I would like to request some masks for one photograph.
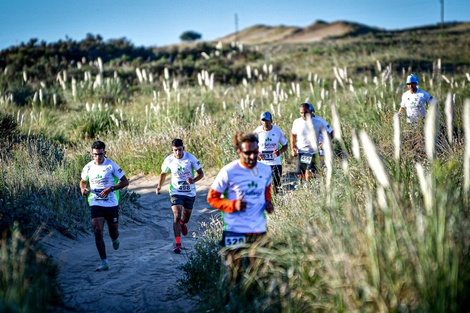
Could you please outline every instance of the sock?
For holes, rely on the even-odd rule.
[[[108,262],[108,260],[106,259],[102,259],[102,263],[105,264],[109,263]]]
[[[176,238],[175,236],[176,243],[177,245],[181,245],[181,238],[182,237],[178,236]]]

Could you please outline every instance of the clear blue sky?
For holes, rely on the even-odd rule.
[[[79,41],[85,38],[88,33],[101,35],[105,40],[125,37],[137,46],[162,46],[180,42],[179,37],[184,31],[192,30],[202,34],[202,40],[214,40],[235,32],[235,14],[238,18],[238,31],[257,24],[272,26],[283,25],[305,27],[320,19],[329,22],[340,20],[356,22],[389,30],[436,24],[441,22],[441,1],[444,1],[444,21],[470,21],[470,0],[323,0],[191,0],[135,0],[131,1],[117,0],[0,0],[0,49],[26,42],[33,38],[49,43],[68,38]]]

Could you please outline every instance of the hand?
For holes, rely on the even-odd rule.
[[[274,212],[274,207],[271,201],[267,201],[266,203],[265,210],[270,214]]]
[[[156,193],[157,195],[161,194],[160,189],[161,191],[161,187],[158,185],[156,189]]]
[[[235,211],[245,211],[246,209],[246,202],[242,201],[244,197],[244,195],[241,196],[241,197],[236,200],[235,205]]]
[[[298,156],[297,155],[297,151],[294,149],[291,150],[291,155],[294,157]]]
[[[276,151],[275,149],[273,153],[278,157],[280,155],[280,151],[276,149]]]
[[[82,196],[86,197],[87,195],[88,197],[89,191],[87,188],[83,188],[82,190],[81,188],[81,192]]]
[[[186,182],[190,184],[194,184],[194,179],[190,177],[187,177]]]

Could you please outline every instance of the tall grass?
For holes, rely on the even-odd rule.
[[[4,133],[9,143],[0,155],[0,182],[2,229],[10,231],[15,220],[19,220],[22,233],[32,236],[38,224],[57,229],[70,236],[89,227],[88,209],[77,188],[81,169],[88,161],[91,142],[97,138],[106,142],[109,157],[122,166],[128,177],[140,173],[158,174],[164,157],[171,152],[171,139],[182,138],[187,151],[195,154],[207,170],[216,170],[237,157],[230,140],[235,130],[252,131],[259,123],[259,113],[270,110],[276,124],[288,135],[302,101],[314,104],[316,114],[332,122],[338,135],[326,157],[327,170],[309,187],[275,197],[276,213],[269,217],[269,248],[255,248],[259,263],[249,271],[236,293],[232,292],[228,307],[221,301],[206,301],[205,295],[224,294],[223,264],[218,253],[220,222],[209,223],[184,268],[186,275],[181,286],[200,295],[212,310],[268,312],[286,311],[365,312],[459,312],[468,308],[468,219],[470,175],[468,104],[462,105],[470,95],[465,64],[448,74],[434,50],[431,56],[414,54],[435,67],[420,72],[422,87],[438,100],[428,120],[417,125],[408,125],[395,116],[404,88],[403,80],[418,60],[407,61],[409,46],[390,46],[384,38],[362,42],[331,42],[306,49],[289,46],[251,48],[258,57],[262,50],[266,58],[250,60],[249,53],[233,47],[203,54],[194,63],[206,67],[187,78],[173,66],[154,73],[151,68],[113,67],[113,63],[90,62],[91,70],[79,76],[61,72],[52,86],[32,81],[27,75],[23,76],[25,88],[37,96],[25,96],[21,106],[8,91],[0,90],[0,111],[12,117],[6,121],[15,123],[19,134]],[[241,84],[226,85],[211,70],[223,70],[210,64],[221,64],[236,69],[233,79]],[[133,73],[135,85],[125,86],[117,73]],[[284,154],[285,173],[292,170],[293,158]],[[126,207],[135,197],[124,197]],[[7,241],[1,248],[13,245]],[[441,51],[453,50],[440,46]]]

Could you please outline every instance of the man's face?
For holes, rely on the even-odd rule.
[[[306,120],[307,119],[307,115],[308,113],[311,117],[311,112],[309,108],[308,107],[300,106],[300,114],[303,120]]]
[[[240,160],[245,163],[251,168],[255,166],[256,166],[257,162],[258,154],[259,154],[258,145],[256,142],[243,142],[241,146],[241,149],[238,149],[237,151],[240,157]]]
[[[414,83],[409,83],[407,84],[408,90],[409,90],[413,93],[416,93],[417,89],[417,85]]]
[[[172,150],[174,155],[177,159],[181,159],[183,157],[184,153],[184,147],[182,146],[178,146],[180,147],[172,147]]]
[[[268,130],[270,130],[272,125],[272,121],[264,119],[260,122],[262,123],[263,129]]]
[[[92,155],[94,159],[96,164],[100,165],[103,164],[105,157],[105,150],[103,149],[92,149]]]

